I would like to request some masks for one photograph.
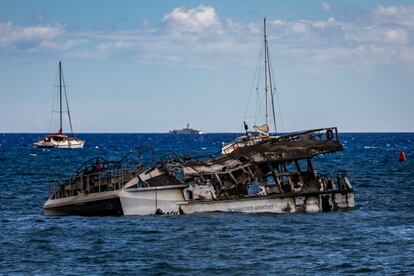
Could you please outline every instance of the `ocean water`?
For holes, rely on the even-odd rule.
[[[368,134],[341,134],[341,141],[345,147],[345,151],[315,158],[314,163],[316,171],[334,174],[339,169],[347,169],[354,187],[357,207],[351,211],[309,214],[257,214],[215,213],[179,216],[83,217],[45,217],[41,208],[47,197],[48,191],[47,180],[69,175],[86,159],[96,156],[118,159],[130,149],[143,145],[153,146],[152,156],[156,157],[171,152],[201,155],[217,153],[223,142],[230,142],[237,134],[210,134],[198,136],[173,136],[165,134],[86,134],[78,136],[87,140],[85,148],[78,150],[53,150],[31,149],[31,143],[42,135],[35,134],[0,134],[0,274],[160,274],[351,274],[361,272],[372,274],[414,274],[414,133]],[[399,150],[404,150],[409,158],[404,162],[398,162]]]

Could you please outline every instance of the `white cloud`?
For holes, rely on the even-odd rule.
[[[403,10],[403,12],[405,11],[405,7],[401,7],[389,6],[391,7],[378,6],[375,11],[378,15],[383,15],[390,16],[390,15],[392,16],[400,14]]]
[[[330,4],[328,2],[324,1],[321,2],[321,7],[324,11],[328,11],[328,12],[332,10],[330,9],[332,9]]]
[[[408,39],[408,35],[406,31],[399,29],[391,29],[385,31],[385,37],[388,42],[396,43],[400,43],[404,44],[407,43]]]
[[[63,33],[63,29],[61,25],[45,26],[47,25],[40,25],[25,27],[16,26],[11,22],[0,23],[0,46],[6,46],[13,45],[19,48],[34,48],[46,42],[54,39]]]
[[[336,21],[337,20],[333,17],[331,17],[326,21],[314,21],[310,22],[313,27],[315,28],[326,29],[326,28],[339,27],[344,26],[344,24],[340,22]]]
[[[80,32],[66,30],[63,25],[37,25],[25,27],[15,25],[10,22],[0,23],[0,47],[14,47],[17,52],[28,48],[46,52],[52,50],[66,56],[85,59],[106,58],[114,56],[132,59],[144,63],[198,67],[251,66],[255,63],[260,47],[263,22],[243,22],[228,18],[220,20],[213,7],[199,6],[191,9],[177,8],[164,16],[162,21],[167,24],[153,25],[147,21],[138,28],[122,30],[114,29]],[[341,67],[348,71],[352,67],[357,70],[383,64],[402,63],[414,66],[413,54],[414,45],[410,38],[414,33],[414,25],[407,24],[412,16],[408,11],[414,11],[414,6],[392,7],[379,6],[353,20],[339,19],[333,17],[317,20],[300,19],[296,20],[287,20],[279,18],[268,18],[268,29],[271,54],[281,63],[304,68],[321,68],[328,71],[333,67]],[[401,17],[401,22],[397,22],[396,17]]]
[[[405,26],[414,27],[414,6],[389,6],[387,7],[383,6],[379,6],[375,9],[374,13],[378,18],[378,20],[384,23],[392,23]]]
[[[219,32],[221,29],[221,25],[217,15],[214,8],[209,6],[199,6],[192,9],[187,10],[183,8],[176,8],[170,13],[164,16],[163,21],[167,23],[170,27],[177,31],[199,32],[207,30],[213,32]]]
[[[292,24],[292,31],[295,32],[300,33],[304,33],[308,32],[308,25],[306,23],[302,22],[297,22]]]
[[[345,33],[347,40],[360,43],[368,43],[380,45],[381,44],[404,44],[408,43],[408,35],[407,31],[399,28],[379,27],[378,26],[374,27],[369,26],[364,28],[354,29],[350,30]]]

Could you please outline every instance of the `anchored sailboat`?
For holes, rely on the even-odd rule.
[[[264,18],[264,91],[265,113],[264,124],[254,126],[254,131],[250,131],[246,122],[244,122],[244,127],[246,135],[236,138],[235,142],[225,145],[222,149],[222,154],[228,154],[242,147],[255,145],[261,143],[268,141],[273,138],[275,138],[278,136],[270,136],[269,133],[270,130],[269,125],[269,106],[271,101],[272,114],[274,125],[275,131],[276,133],[276,122],[273,95],[273,89],[271,72],[271,68],[269,60],[269,53],[267,36],[266,25],[266,18]],[[271,100],[269,102],[269,95]]]
[[[71,137],[66,136],[68,135],[63,134],[62,119],[62,114],[67,111],[68,115],[69,123],[71,130],[72,135],[73,133],[72,124],[69,110],[69,106],[67,98],[66,87],[64,81],[61,62],[59,62],[59,118],[60,126],[58,131],[54,133],[49,134],[42,139],[38,141],[33,143],[32,146],[36,148],[83,148],[85,141],[77,138]],[[64,88],[64,93],[66,104],[66,111],[63,111],[62,104],[62,88]]]

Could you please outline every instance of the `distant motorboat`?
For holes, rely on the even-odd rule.
[[[187,122],[187,127],[182,129],[174,129],[169,131],[170,134],[203,134],[203,132],[201,130],[197,130],[190,128],[190,124],[188,123]]]
[[[59,108],[60,127],[57,132],[49,134],[40,140],[31,144],[35,148],[83,148],[85,141],[77,138],[67,136],[67,135],[63,134],[62,121],[62,115],[64,111],[62,109],[62,88],[65,88],[64,93],[65,98],[66,102],[66,106],[68,115],[69,122],[72,134],[73,132],[67,97],[66,89],[64,83],[61,62],[59,62]]]

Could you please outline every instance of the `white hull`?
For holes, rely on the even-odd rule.
[[[182,189],[187,186],[183,185],[175,185],[173,186],[169,186],[145,188],[133,188],[121,190],[119,194],[124,215],[152,215],[158,213],[179,215],[179,207],[177,204],[178,201],[183,201],[184,199]]]
[[[66,149],[72,148],[70,149],[82,148],[84,147],[85,141],[81,140],[77,140],[57,141],[53,141],[55,140],[45,142],[45,141],[42,140],[34,143],[33,142],[33,147],[38,148],[68,148]]]
[[[317,193],[303,193],[284,195],[260,196],[230,200],[208,200],[204,201],[200,200],[186,201],[183,196],[183,191],[184,185],[174,185],[154,188],[132,188],[92,194],[83,194],[61,199],[49,199],[44,206],[44,211],[46,215],[144,215],[165,214],[169,215],[188,214],[211,212],[270,213],[317,212],[355,208],[354,195],[352,191],[343,192],[337,191],[328,191]]]
[[[184,214],[188,214],[208,212],[230,212],[253,213],[282,213],[305,212],[318,212],[353,208],[355,207],[354,196],[352,192],[345,193],[329,192],[325,192],[321,193],[303,194],[285,196],[258,197],[230,200],[224,200],[198,201],[183,202],[179,203],[181,209]],[[326,200],[322,198],[326,196]]]

